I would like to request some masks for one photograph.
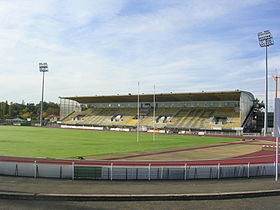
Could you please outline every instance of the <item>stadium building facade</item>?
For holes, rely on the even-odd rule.
[[[254,104],[254,97],[252,93],[244,91],[237,90],[235,91],[213,92],[179,93],[145,94],[140,95],[139,111],[138,108],[138,95],[134,95],[130,94],[126,95],[100,96],[61,97],[60,98],[60,112],[62,127],[83,128],[109,129],[114,130],[135,131],[138,125],[141,131],[154,131],[154,126],[157,132],[176,132],[183,133],[203,131],[209,133],[225,132],[241,134],[246,127],[250,126]]]

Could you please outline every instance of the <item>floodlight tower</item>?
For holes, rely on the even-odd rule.
[[[43,110],[43,106],[44,90],[44,80],[45,72],[48,72],[48,64],[46,63],[39,63],[39,71],[42,72],[43,72],[42,87],[42,94],[41,103],[40,118],[40,126],[42,126],[42,120]]]
[[[266,62],[265,79],[265,108],[264,125],[264,136],[266,136],[267,130],[267,122],[268,104],[268,64],[267,47],[269,47],[271,45],[275,44],[274,43],[272,35],[269,30],[267,30],[263,32],[259,32],[258,35],[257,33],[260,47],[265,47],[265,54]]]

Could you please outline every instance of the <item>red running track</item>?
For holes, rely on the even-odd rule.
[[[73,164],[78,165],[88,165],[105,166],[109,166],[112,164],[115,166],[163,166],[200,166],[219,165],[217,164],[224,165],[236,165],[249,164],[247,163],[254,164],[265,164],[274,163],[275,159],[275,152],[271,151],[260,151],[234,158],[217,160],[211,160],[177,161],[124,161],[96,160],[80,160],[58,159],[32,158],[20,157],[0,156],[0,161],[9,162],[29,163],[33,163],[36,161],[37,164],[56,164],[69,165]]]

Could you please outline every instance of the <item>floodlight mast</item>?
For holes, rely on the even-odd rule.
[[[257,34],[258,36],[259,43],[260,47],[265,47],[266,68],[265,71],[265,107],[264,124],[264,131],[263,135],[266,136],[267,132],[267,124],[268,106],[268,64],[267,47],[268,47],[274,44],[273,38],[272,35],[269,30],[265,30],[267,31],[260,32]]]
[[[40,125],[42,128],[42,122],[43,110],[43,106],[44,90],[44,80],[45,72],[48,72],[48,64],[46,63],[39,63],[39,71],[42,72],[43,72],[42,85],[42,95],[41,102],[40,117]]]

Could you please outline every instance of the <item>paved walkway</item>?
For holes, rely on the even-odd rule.
[[[39,179],[16,177],[10,177],[0,176],[0,193],[15,193],[52,194],[81,194],[79,195],[102,194],[121,195],[126,194],[130,195],[153,194],[175,194],[218,193],[243,192],[269,190],[276,190],[279,192],[280,186],[280,182],[275,182],[273,178],[243,179],[209,180],[177,181],[85,181],[60,180],[56,179]],[[212,200],[167,200],[127,201],[85,201],[53,200],[20,200],[0,199],[0,209],[16,209],[29,210],[34,209],[38,210],[60,209],[64,210],[79,209],[85,210],[94,209],[147,209],[158,209],[163,210],[178,209],[206,209],[210,210],[225,209],[229,210],[242,209],[250,210],[251,209],[258,210],[269,209],[273,210],[279,209],[280,201],[279,193],[274,196],[259,197],[251,196],[246,198],[242,197],[238,197],[234,199],[229,199],[221,200],[219,198]]]
[[[123,194],[184,194],[207,193],[239,192],[269,190],[280,190],[280,181],[275,182],[273,177],[268,178],[246,179],[234,179],[212,180],[173,181],[79,181],[52,179],[40,179],[16,177],[0,176],[0,192],[15,192],[38,193],[72,194],[114,194],[118,195]]]

